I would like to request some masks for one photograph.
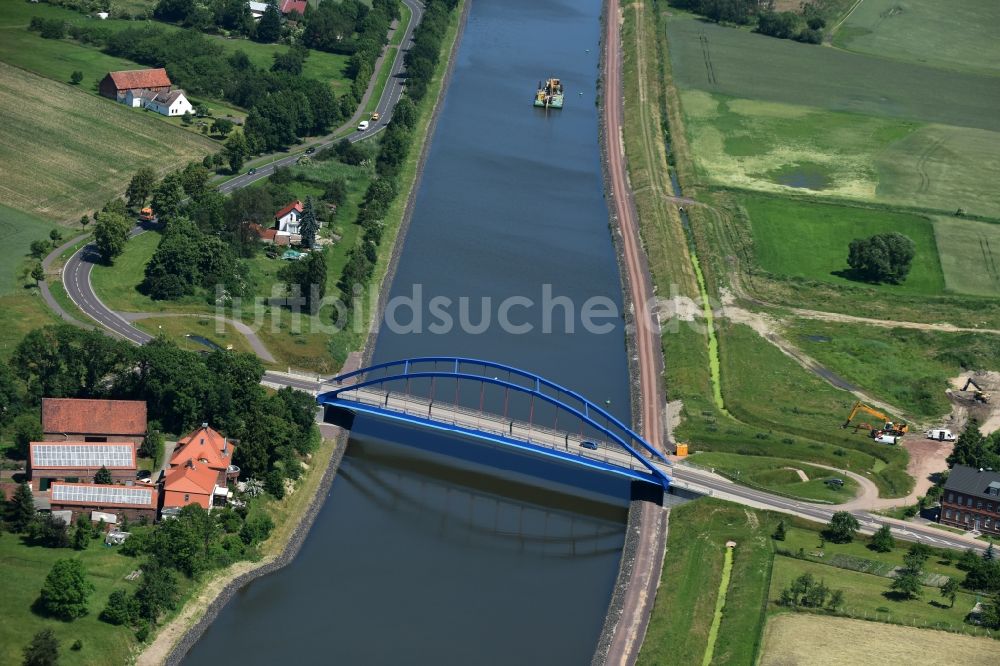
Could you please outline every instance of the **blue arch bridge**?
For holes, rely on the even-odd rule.
[[[317,400],[324,408],[324,420],[342,424],[344,415],[366,414],[410,425],[444,432],[619,477],[658,492],[670,491],[669,463],[660,452],[609,412],[577,393],[533,373],[500,363],[470,358],[428,356],[377,364],[335,377],[326,384],[336,388],[320,393]]]

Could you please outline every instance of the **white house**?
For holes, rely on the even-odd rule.
[[[145,89],[129,89],[125,94],[123,103],[132,108],[145,108],[148,102],[156,96],[155,92]]]
[[[266,2],[257,2],[252,0],[246,3],[250,9],[252,15],[254,19],[259,19],[263,15],[266,10],[268,6]]]
[[[278,236],[298,236],[300,233],[300,223],[303,210],[303,206],[301,201],[296,200],[280,210],[275,215],[275,228]]]
[[[186,97],[183,90],[175,90],[167,92],[160,92],[147,101],[145,105],[146,108],[166,116],[182,116],[186,113],[193,112],[193,106]]]

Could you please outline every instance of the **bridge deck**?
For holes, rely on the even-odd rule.
[[[355,389],[350,389],[338,396],[338,402],[349,410],[351,403],[368,406],[382,411],[393,412],[452,425],[472,431],[482,432],[520,441],[642,473],[649,473],[648,468],[637,462],[631,454],[617,443],[509,419],[448,403],[434,403],[423,397],[376,389],[371,386]],[[580,446],[584,440],[596,443],[599,447],[596,451]],[[649,461],[667,474],[669,468],[656,461]]]

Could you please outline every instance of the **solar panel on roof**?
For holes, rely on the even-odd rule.
[[[133,447],[131,443],[121,444],[71,444],[47,443],[33,445],[33,466],[38,467],[98,467],[103,466],[110,467],[133,467]]]
[[[152,504],[152,489],[126,486],[102,485],[95,486],[78,484],[52,485],[52,501],[61,501],[76,502],[96,505],[117,504],[146,505]]]

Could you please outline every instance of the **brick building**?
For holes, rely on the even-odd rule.
[[[228,491],[228,481],[235,481],[239,474],[239,468],[231,464],[234,446],[217,431],[204,424],[200,428],[178,442],[178,447],[172,458],[163,485],[163,509],[180,508],[189,504],[197,503],[206,509],[225,503]]]
[[[941,502],[940,522],[945,525],[956,527],[966,530],[977,530],[984,533],[1000,535],[1000,473],[990,470],[983,470],[966,466],[956,465],[951,471],[945,484]]]
[[[42,428],[45,441],[86,442],[132,442],[136,449],[142,443],[147,431],[147,410],[145,401],[42,398]]]
[[[131,442],[104,443],[92,442],[67,442],[30,442],[28,465],[28,477],[36,490],[47,490],[52,481],[85,482],[92,482],[97,472],[102,466],[108,469],[114,483],[134,482],[136,478],[136,448]]]
[[[49,493],[52,512],[66,510],[72,511],[75,518],[81,513],[89,514],[94,511],[112,513],[119,517],[125,516],[131,521],[144,517],[151,521],[156,518],[158,499],[158,490],[155,486],[145,485],[98,485],[90,483],[72,483],[52,482]]]
[[[161,68],[133,70],[110,72],[99,82],[99,91],[101,95],[120,102],[125,102],[126,95],[131,91],[151,91],[152,93],[169,92],[172,84],[165,69]]]

